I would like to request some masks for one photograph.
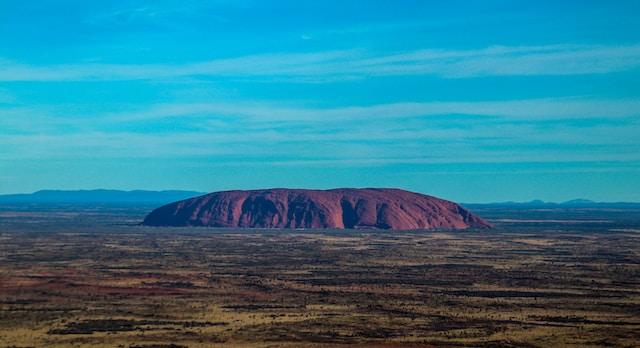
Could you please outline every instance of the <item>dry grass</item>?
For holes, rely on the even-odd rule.
[[[287,233],[168,229],[150,229],[128,226],[88,231],[0,232],[0,347],[166,347],[170,344],[192,347],[330,347],[345,345],[365,347],[601,347],[605,346],[634,347],[640,342],[640,241],[635,228],[620,227],[617,231],[493,232],[382,233],[370,232]]]

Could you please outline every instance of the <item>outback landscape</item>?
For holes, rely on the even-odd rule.
[[[235,229],[148,227],[139,225],[152,206],[24,205],[2,205],[0,212],[0,347],[331,347],[345,345],[380,347],[637,347],[640,337],[640,209],[550,208],[543,209],[476,206],[472,210],[493,224],[493,229],[418,231]]]
[[[640,0],[523,1],[503,0],[392,1],[352,0],[190,0],[32,1],[0,0],[0,348],[338,348],[640,348],[640,11]]]

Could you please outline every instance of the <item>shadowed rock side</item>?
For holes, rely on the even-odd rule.
[[[419,229],[450,229],[487,228],[491,225],[455,203],[430,196],[397,189],[360,189],[305,190],[301,189],[275,189],[244,191],[229,191],[217,192],[165,205],[151,212],[142,224],[152,226],[200,226],[254,228],[323,228],[336,229],[367,228],[404,230]]]

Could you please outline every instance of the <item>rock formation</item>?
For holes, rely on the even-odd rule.
[[[364,189],[345,189],[328,190],[276,189],[216,192],[201,196],[168,204],[153,211],[145,218],[143,224],[151,226],[202,226],[240,228],[318,228],[339,229],[366,228],[399,230],[489,228],[490,224],[455,203],[434,197],[397,189],[368,188]]]

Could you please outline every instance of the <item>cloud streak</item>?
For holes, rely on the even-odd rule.
[[[547,98],[546,99],[530,99],[518,100],[465,102],[461,101],[447,102],[397,103],[331,108],[307,108],[285,107],[275,105],[245,102],[232,104],[228,103],[179,103],[154,105],[144,110],[106,115],[104,117],[118,121],[138,121],[195,115],[210,116],[225,116],[235,118],[250,118],[259,121],[294,121],[321,122],[347,120],[363,120],[398,119],[425,116],[467,115],[513,119],[570,119],[640,117],[640,100],[632,99]]]
[[[393,104],[331,109],[285,109],[254,105],[236,107],[226,104],[190,104],[158,105],[136,112],[65,117],[41,115],[37,123],[43,125],[48,119],[50,129],[32,129],[33,119],[27,114],[37,114],[36,110],[26,109],[0,121],[21,131],[0,136],[0,159],[37,158],[71,158],[114,157],[153,158],[203,156],[235,156],[240,163],[248,154],[264,158],[263,162],[282,161],[286,162],[323,160],[349,162],[394,163],[390,160],[433,162],[485,160],[497,161],[608,160],[639,160],[640,146],[637,137],[640,127],[637,116],[640,111],[640,105],[637,101],[593,100],[538,100],[453,103],[428,103],[401,105]],[[557,123],[556,116],[574,116],[589,111],[594,118],[607,111],[617,117],[608,122],[591,123],[581,118],[576,126],[571,122]],[[143,130],[165,119],[175,127],[181,124],[198,125],[191,131],[173,131],[169,133]],[[416,117],[426,112],[459,114],[478,110],[494,117]],[[546,118],[529,120],[530,114],[525,112],[527,108],[539,111],[533,116]],[[219,117],[217,113],[230,117],[229,123]],[[580,122],[588,122],[585,128]]]
[[[640,120],[640,99],[593,99],[581,97],[557,98],[466,102],[462,101],[444,102],[396,103],[328,108],[317,108],[291,105],[285,102],[278,104],[263,102],[240,101],[235,103],[223,102],[195,103],[165,103],[148,105],[143,108],[132,106],[120,106],[118,111],[103,111],[75,110],[66,105],[54,106],[30,106],[0,107],[0,125],[6,132],[34,134],[100,131],[137,126],[153,130],[161,122],[185,126],[190,129],[199,130],[223,129],[241,131],[250,129],[269,130],[285,129],[292,131],[309,130],[321,135],[325,131],[363,122],[391,124],[396,128],[414,120],[423,120],[422,127],[439,122],[448,122],[452,125],[457,124],[456,117],[466,117],[465,126],[471,126],[491,122],[510,125],[526,122],[536,122],[542,125],[549,122],[567,121],[582,122],[589,120],[609,121]]]
[[[200,77],[250,79],[298,82],[328,82],[386,76],[432,75],[450,79],[492,76],[575,75],[609,73],[633,70],[640,67],[640,44],[615,46],[562,44],[541,46],[495,46],[471,50],[426,49],[389,54],[379,54],[358,50],[313,52],[309,53],[274,53],[178,64],[89,64],[32,65],[0,60],[0,81],[71,81],[150,80]]]
[[[323,138],[302,135],[288,138],[273,132],[251,132],[242,136],[237,136],[203,133],[179,133],[168,135],[147,135],[123,132],[117,133],[95,133],[67,135],[40,135],[0,136],[0,141],[4,144],[0,154],[1,160],[19,160],[44,158],[53,159],[130,158],[215,158],[227,164],[252,162],[261,163],[314,163],[339,162],[345,165],[357,163],[381,164],[398,163],[522,162],[531,161],[547,162],[566,161],[640,161],[637,144],[588,144],[589,135],[600,135],[608,130],[594,131],[575,139],[576,144],[562,144],[557,142],[560,131],[545,134],[522,128],[515,138],[484,138],[462,131],[447,132],[425,130],[417,132],[385,134],[359,129],[355,135],[344,132]],[[530,144],[522,144],[520,140],[529,139]],[[553,151],[540,151],[548,147],[553,147]]]

